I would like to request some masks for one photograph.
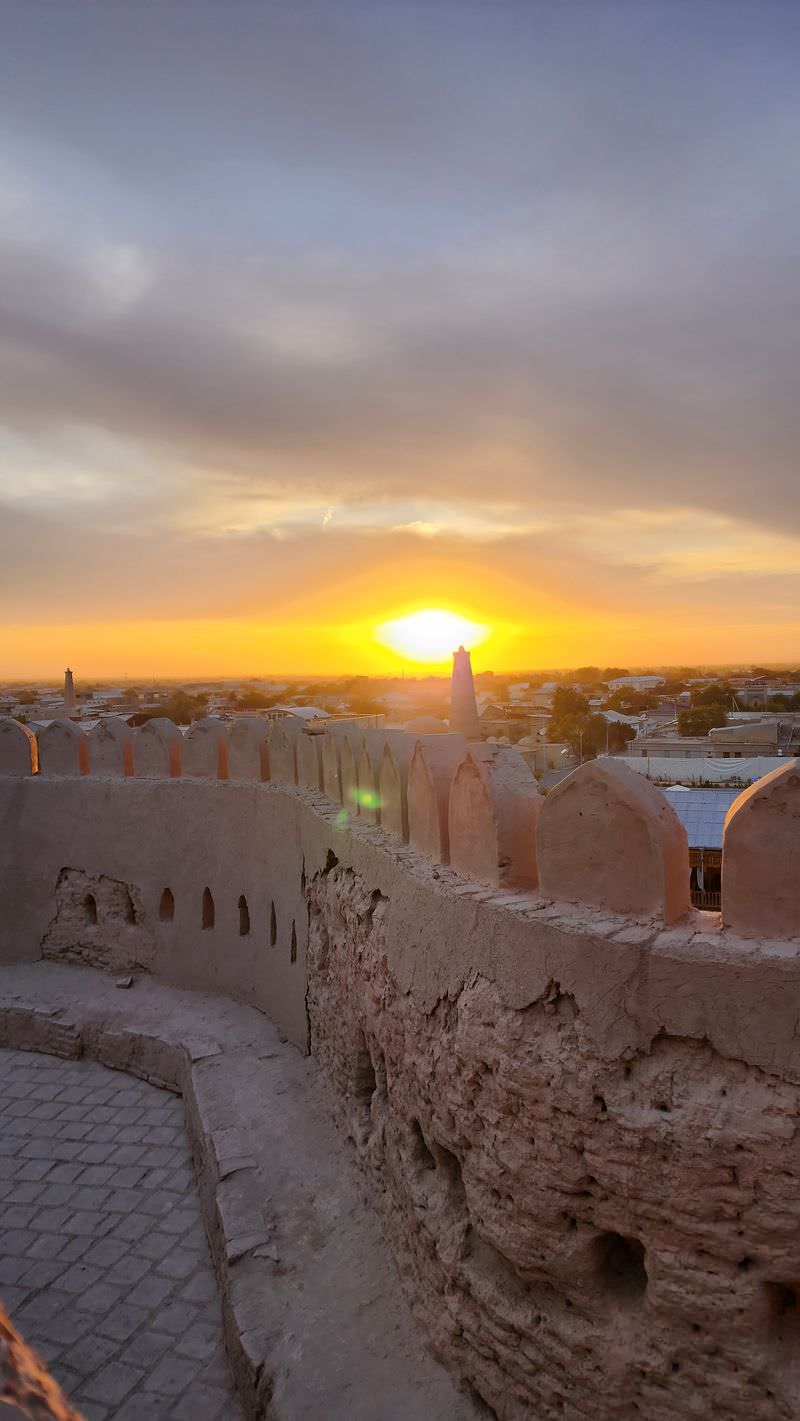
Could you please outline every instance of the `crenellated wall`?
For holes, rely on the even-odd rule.
[[[341,726],[313,738],[298,725],[205,722],[184,737],[165,721],[98,742],[75,727],[38,739],[0,722],[0,962],[49,956],[225,993],[258,1006],[325,1068],[338,1115],[364,1166],[414,1312],[435,1351],[501,1418],[763,1418],[800,1416],[800,1034],[800,767],[792,761],[736,800],[725,828],[722,916],[689,908],[686,834],[660,791],[612,759],[585,765],[544,798],[519,755],[447,736],[369,735]]]

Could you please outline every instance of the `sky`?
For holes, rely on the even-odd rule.
[[[543,666],[800,660],[800,85],[800,7],[791,1],[440,0],[169,3],[4,0],[0,85],[0,679],[58,675],[68,662],[84,676],[390,672],[407,663],[376,638],[374,628],[419,607],[448,608],[492,630],[473,660],[496,671]]]

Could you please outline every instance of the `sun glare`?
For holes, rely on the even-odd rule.
[[[484,642],[492,629],[445,609],[423,609],[386,622],[375,628],[375,640],[404,659],[418,663],[431,664],[449,662],[452,652],[462,645],[469,650]]]

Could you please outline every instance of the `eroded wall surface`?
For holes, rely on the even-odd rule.
[[[525,1007],[509,1007],[498,984],[479,973],[431,1005],[400,986],[393,972],[388,900],[352,870],[337,866],[312,884],[309,965],[310,1044],[334,1083],[338,1117],[363,1163],[417,1318],[436,1352],[503,1418],[608,1418],[774,1418],[800,1415],[800,1158],[797,1084],[721,1054],[707,1041],[665,1031],[609,1060],[603,1020],[554,979]]]

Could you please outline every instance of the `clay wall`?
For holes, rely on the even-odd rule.
[[[142,776],[123,777],[99,775],[61,744],[52,772],[34,773],[28,742],[11,745],[0,781],[0,961],[52,956],[229,994],[263,1009],[302,1049],[309,1047],[333,1083],[336,1112],[362,1162],[416,1316],[435,1351],[505,1421],[541,1418],[790,1418],[800,1412],[800,1142],[800,1040],[796,1028],[800,972],[800,767],[790,763],[738,799],[726,823],[722,915],[690,909],[686,836],[660,792],[612,760],[586,765],[543,799],[517,756],[465,746],[461,757],[395,743],[370,748],[371,765],[415,767],[392,775],[392,831],[339,800],[295,784],[297,736],[282,726],[276,751],[278,781],[264,782],[273,750],[237,761],[237,779],[177,775],[174,755]],[[322,764],[361,764],[362,733],[323,748]]]

